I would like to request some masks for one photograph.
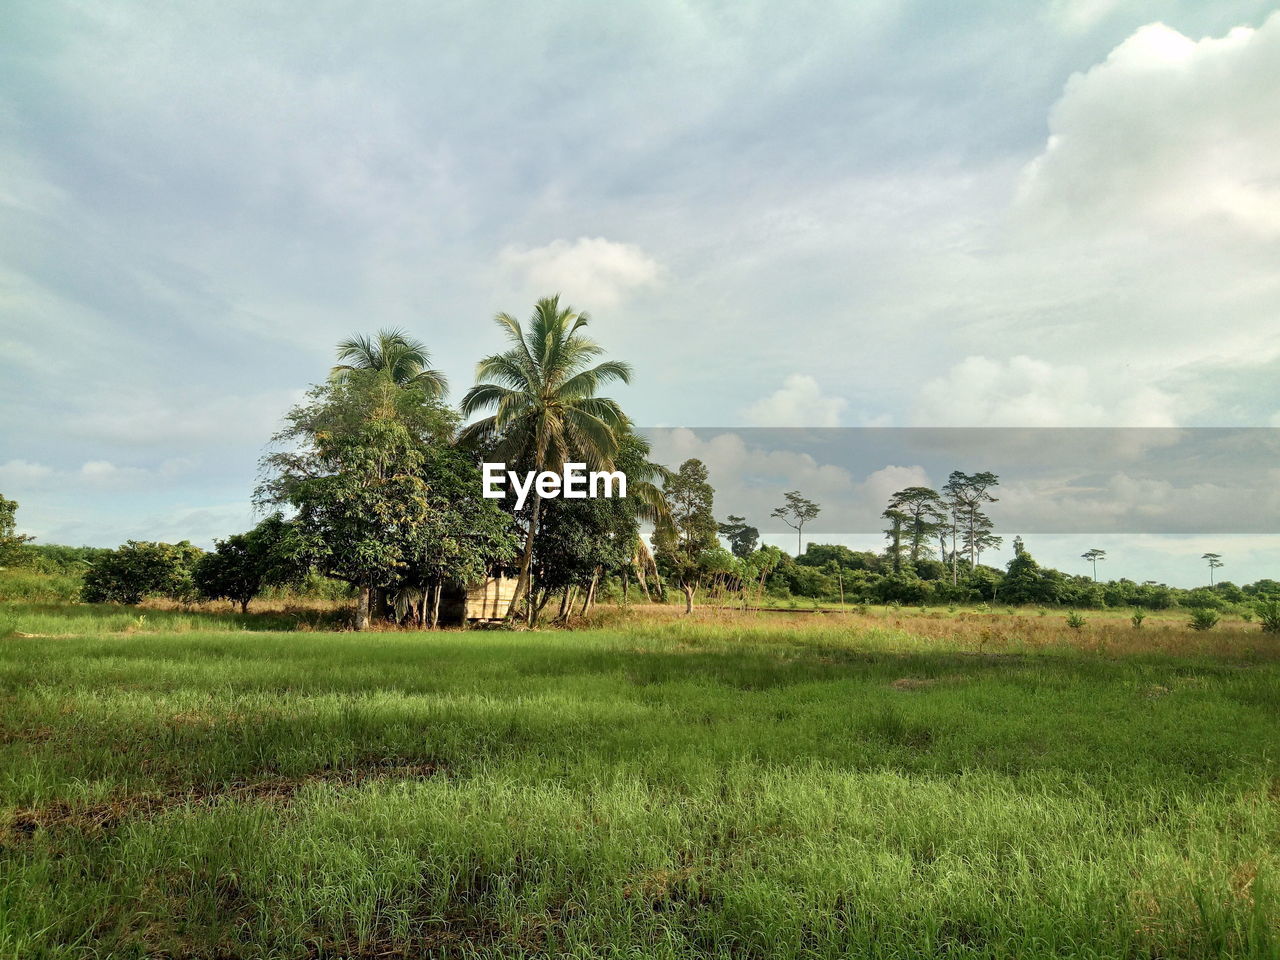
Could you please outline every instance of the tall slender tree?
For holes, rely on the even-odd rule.
[[[462,399],[461,408],[464,417],[491,409],[495,412],[463,429],[461,440],[490,450],[495,457],[539,471],[561,469],[566,462],[584,462],[592,469],[611,469],[628,421],[616,401],[596,395],[609,382],[630,383],[631,366],[617,360],[591,364],[604,350],[580,331],[589,324],[589,314],[560,306],[558,295],[538,300],[526,327],[509,314],[501,313],[495,319],[512,345],[507,351],[481,359],[477,369],[477,382]],[[522,559],[511,610],[512,616],[529,594],[531,563],[542,500],[535,487],[530,497]]]
[[[789,526],[797,530],[797,558],[803,551],[802,531],[805,524],[815,518],[819,513],[821,508],[818,504],[806,498],[797,490],[784,493],[784,505],[775,508],[771,513],[771,517],[781,519]]]
[[[990,542],[990,521],[982,511],[982,504],[997,501],[989,490],[999,483],[998,475],[987,471],[971,474],[956,470],[952,472],[943,489],[951,516],[953,586],[957,581],[957,559],[955,545],[958,533],[963,533],[971,568],[976,568],[978,555],[981,548],[980,540],[986,538]]]
[[[714,491],[709,482],[706,466],[699,459],[689,459],[682,464],[677,472],[667,477],[664,492],[669,511],[668,517],[656,525],[654,537],[655,557],[661,571],[684,592],[686,600],[686,614],[691,613],[696,590],[715,565],[717,553],[728,554],[719,547],[717,536],[718,528],[714,516]]]
[[[1092,564],[1093,575],[1093,579],[1096,584],[1097,580],[1097,561],[1105,559],[1106,551],[1099,548],[1092,548],[1083,554],[1082,553],[1081,557]]]
[[[889,521],[890,525],[884,532],[889,543],[886,551],[891,561],[893,574],[901,573],[902,563],[902,541],[904,525],[910,522],[910,516],[901,510],[890,507],[882,513],[882,518]]]
[[[1202,559],[1207,561],[1210,574],[1210,586],[1213,586],[1214,580],[1214,571],[1224,565],[1220,554],[1210,552],[1202,555]]]
[[[337,347],[338,358],[341,362],[332,368],[331,375],[335,380],[343,380],[355,371],[368,370],[376,371],[398,386],[419,388],[428,399],[441,399],[447,392],[447,379],[443,373],[430,367],[430,353],[423,342],[409,338],[404,331],[396,329],[388,330],[383,329],[373,337],[358,335],[340,342]]]

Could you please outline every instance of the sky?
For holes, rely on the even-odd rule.
[[[20,0],[7,6],[0,55],[0,493],[20,501],[19,527],[44,541],[114,545],[128,538],[209,541],[248,527],[258,459],[286,409],[327,372],[337,340],[397,325],[425,341],[460,396],[479,357],[503,346],[494,313],[528,314],[535,297],[553,292],[592,315],[594,337],[637,372],[617,396],[637,424],[659,427],[1280,427],[1280,3],[1105,0],[1028,2],[694,3],[595,4],[105,3]],[[1198,554],[1220,543],[1234,580],[1280,575],[1277,538],[1234,534],[1115,540],[1111,574],[1201,583]],[[1080,568],[1078,543],[1028,542],[1040,558]]]

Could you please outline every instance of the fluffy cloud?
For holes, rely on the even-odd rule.
[[[1175,406],[1173,398],[1156,388],[1133,383],[1120,374],[1110,377],[1096,375],[1083,365],[1055,365],[1022,355],[1003,360],[973,355],[953,366],[945,375],[928,381],[921,389],[912,421],[919,426],[986,426],[1075,427],[1098,426],[1163,427],[1175,425]]]
[[[778,433],[766,430],[750,440],[733,431],[711,434],[680,428],[651,431],[654,459],[674,467],[692,457],[704,462],[716,494],[716,515],[742,514],[765,533],[785,533],[786,526],[768,516],[781,502],[781,491],[797,489],[824,509],[811,528],[813,533],[863,531],[879,529],[879,516],[891,493],[908,486],[931,484],[928,474],[921,466],[887,465],[865,473],[822,461],[806,451],[772,446]]]
[[[559,292],[566,303],[606,307],[616,306],[628,294],[635,290],[654,285],[660,277],[660,265],[637,246],[611,241],[601,237],[581,237],[575,241],[556,240],[544,246],[528,249],[513,247],[504,248],[500,255],[502,265],[519,276],[527,287],[538,296]]]
[[[54,472],[51,468],[45,465],[20,459],[15,459],[0,465],[0,483],[7,489],[28,489],[37,487],[45,482]]]
[[[1259,29],[1236,28],[1223,37],[1194,41],[1160,22],[1144,26],[1115,48],[1102,64],[1072,78],[1050,115],[1050,136],[1044,152],[1026,169],[1019,199],[1025,212],[1123,227],[1160,229],[1228,225],[1266,239],[1280,236],[1280,101],[1280,14],[1273,15]]]
[[[841,415],[848,405],[844,398],[825,395],[814,377],[802,374],[793,374],[787,377],[782,387],[752,404],[745,411],[746,420],[751,426],[768,427],[834,427],[839,425]]]

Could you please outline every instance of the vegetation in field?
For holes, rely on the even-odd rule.
[[[971,613],[936,621],[902,610],[902,622],[942,625],[937,639],[862,614],[829,620],[724,611],[657,619],[632,614],[603,629],[538,633],[247,634],[234,625],[255,619],[147,610],[144,630],[113,634],[110,607],[10,608],[50,637],[11,637],[0,644],[0,956],[556,956],[750,957],[957,956],[1272,957],[1280,945],[1280,806],[1276,802],[1280,651],[1258,631],[1208,631],[1197,654],[1163,653],[1162,629],[1133,630],[1116,616],[1112,636],[1129,648],[1094,649],[1095,622],[1078,634],[1049,619]],[[174,632],[171,617],[188,617],[190,632]]]

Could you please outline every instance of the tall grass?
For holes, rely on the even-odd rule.
[[[89,630],[67,610],[77,629],[0,640],[0,957],[650,956],[655,957],[1274,957],[1280,948],[1280,810],[1275,743],[1280,742],[1280,663],[1254,631],[1209,631],[1189,653],[1169,652],[1151,637],[1194,634],[1184,626],[1136,631],[1116,620],[1133,647],[1110,649],[1046,617],[1044,643],[956,628],[947,639],[916,634],[887,617],[668,618],[616,615],[606,627],[578,632],[279,633],[201,626],[188,632]]]

